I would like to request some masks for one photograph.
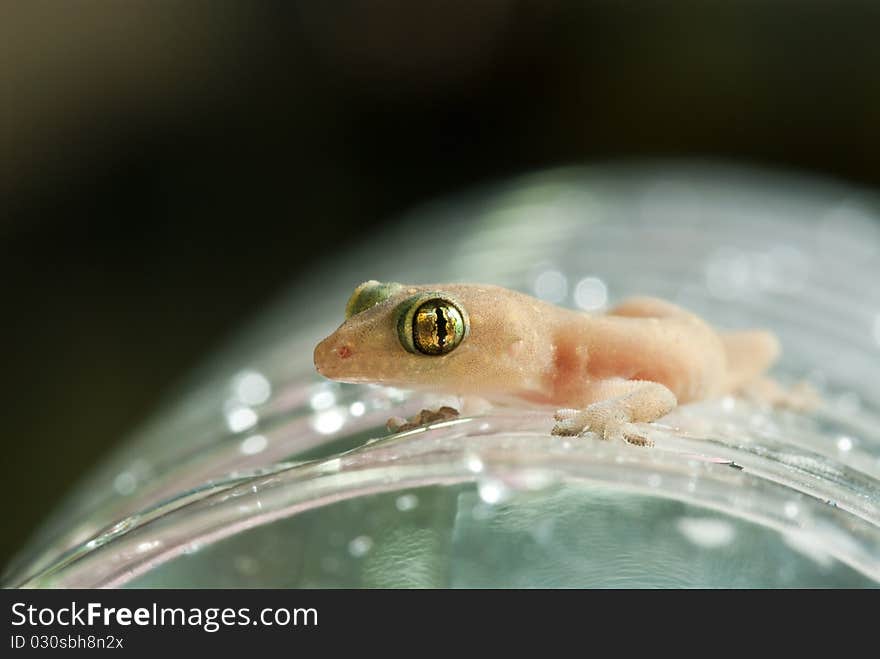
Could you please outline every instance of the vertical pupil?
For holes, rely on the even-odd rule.
[[[407,349],[429,355],[439,355],[448,353],[460,343],[463,337],[463,322],[461,313],[456,306],[441,298],[427,300],[420,304],[415,311],[399,317],[398,332],[408,331],[411,336],[408,340],[401,335],[401,341]]]
[[[435,313],[437,330],[438,344],[441,348],[445,346],[448,334],[447,325],[448,320],[444,308],[438,304],[434,309]]]

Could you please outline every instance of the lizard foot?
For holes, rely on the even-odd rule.
[[[402,432],[415,429],[435,422],[451,420],[459,416],[458,410],[448,406],[443,406],[436,410],[430,410],[424,409],[409,419],[405,419],[401,417],[391,417],[386,423],[386,427],[389,432],[394,433]]]
[[[608,441],[620,440],[637,446],[650,447],[654,444],[637,426],[627,420],[625,411],[603,403],[596,403],[583,410],[571,409],[560,409],[554,414],[554,418],[557,422],[550,433],[559,436],[583,436],[591,432]]]
[[[788,388],[784,387],[775,380],[768,377],[763,377],[747,384],[739,390],[740,395],[754,403],[789,409],[799,412],[810,412],[821,406],[822,398],[818,391],[808,381],[801,381]]]

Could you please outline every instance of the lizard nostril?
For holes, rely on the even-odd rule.
[[[346,345],[344,345],[337,348],[337,353],[340,359],[346,359],[350,357],[352,353],[351,348]]]

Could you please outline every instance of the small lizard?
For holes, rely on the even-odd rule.
[[[732,393],[759,382],[780,351],[778,339],[768,331],[719,332],[696,315],[667,301],[648,297],[630,298],[604,314],[594,315],[562,308],[500,286],[468,284],[408,285],[368,281],[358,286],[346,305],[346,319],[336,331],[317,345],[313,356],[317,371],[332,381],[379,384],[476,396],[499,403],[517,402],[556,407],[554,435],[577,435],[592,431],[605,439],[622,439],[639,446],[652,444],[634,423],[651,422],[669,413],[676,405]],[[415,424],[434,417],[422,413]]]

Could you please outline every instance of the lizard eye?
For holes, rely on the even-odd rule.
[[[433,356],[447,354],[456,348],[467,335],[469,328],[469,319],[463,307],[444,293],[433,292],[415,296],[404,301],[399,307],[397,329],[400,342],[407,351]]]

